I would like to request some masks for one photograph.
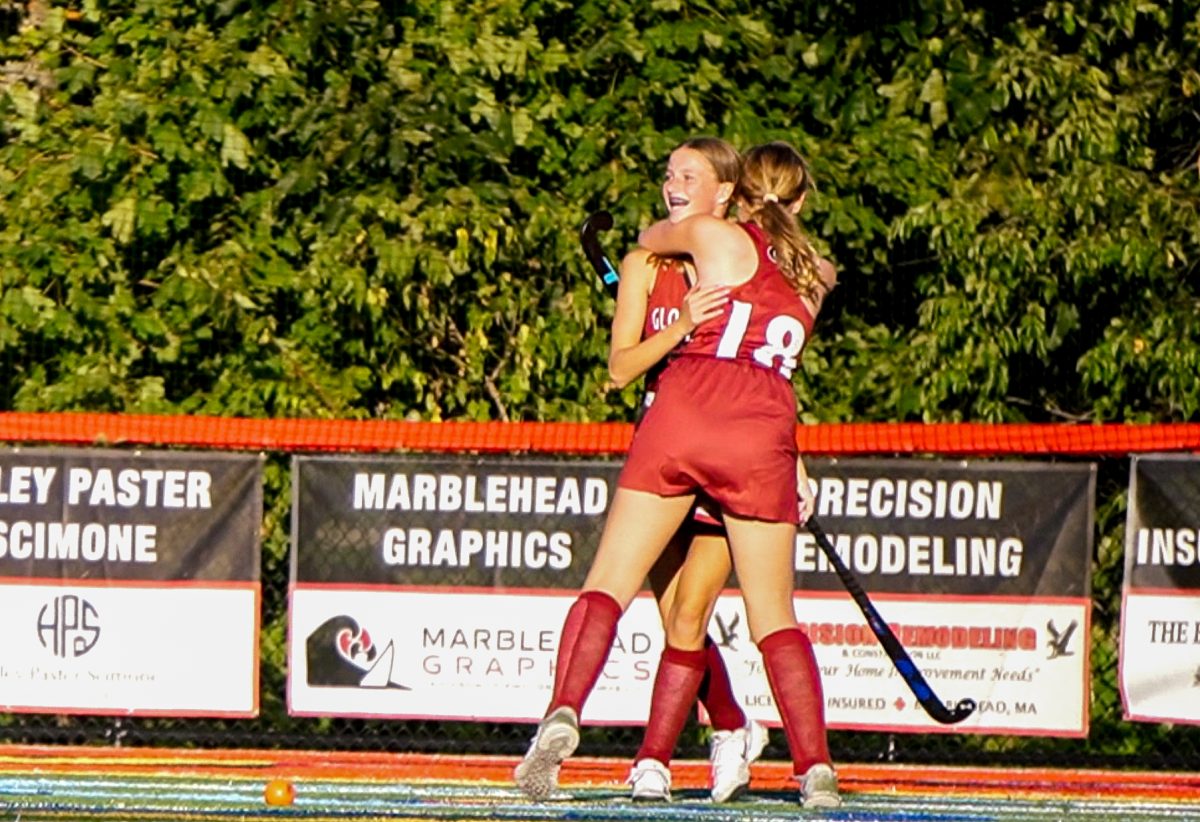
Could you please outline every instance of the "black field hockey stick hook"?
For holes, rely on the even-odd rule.
[[[878,612],[856,578],[842,560],[815,517],[810,517],[806,525],[838,576],[840,580],[864,616],[870,628],[919,703],[929,716],[941,724],[952,725],[963,721],[973,713],[977,706],[975,700],[968,698],[960,699],[953,707],[949,707],[934,692],[890,627]]]
[[[581,243],[586,256],[608,291],[616,293],[619,279],[617,271],[603,250],[599,241],[599,234],[612,228],[614,219],[608,210],[600,210],[590,215],[581,226],[580,233]]]

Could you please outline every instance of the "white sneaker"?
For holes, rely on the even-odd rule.
[[[746,756],[747,762],[757,761],[761,756],[769,740],[769,735],[766,727],[754,720],[750,719],[742,730],[747,734],[747,751]]]
[[[542,720],[525,756],[515,769],[514,776],[517,786],[531,799],[546,799],[557,787],[561,762],[573,753],[580,741],[578,717],[572,708],[563,706],[557,709]]]
[[[666,766],[656,760],[649,758],[636,761],[627,780],[631,787],[631,798],[637,802],[671,802],[670,786],[671,782],[670,773]]]
[[[819,763],[810,767],[806,773],[800,778],[801,792],[800,802],[803,808],[837,808],[843,803],[838,791],[836,774],[831,766],[827,764]]]
[[[761,755],[768,741],[768,734],[766,728],[754,720],[749,720],[744,727],[733,731],[717,731],[713,734],[710,750],[711,776],[711,796],[714,802],[727,802],[740,796],[748,790],[751,777],[749,765]]]

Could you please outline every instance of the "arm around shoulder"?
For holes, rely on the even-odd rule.
[[[818,259],[818,271],[822,287],[827,294],[837,285],[838,281],[837,269],[831,261],[822,257]]]
[[[640,277],[644,280],[645,276],[654,270],[650,263],[651,252],[643,246],[638,246],[624,255],[618,267],[620,282],[625,283],[627,278],[631,279]]]
[[[678,221],[672,221],[670,218],[659,220],[640,232],[638,242],[642,246],[655,253],[665,255],[694,254],[698,243],[703,239],[705,232],[715,225],[725,225],[726,221],[708,214],[695,214]]]
[[[638,242],[657,254],[670,255],[690,255],[695,267],[698,286],[734,286],[746,281],[754,274],[757,258],[757,250],[751,237],[734,222],[708,214],[695,214],[678,221],[660,220],[641,232]]]

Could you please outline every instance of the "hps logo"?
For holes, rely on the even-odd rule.
[[[77,596],[70,594],[57,597],[42,607],[37,620],[37,632],[40,643],[56,656],[70,658],[82,656],[92,649],[100,635],[98,612],[89,602]]]

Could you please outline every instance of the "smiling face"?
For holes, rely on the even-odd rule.
[[[707,158],[698,150],[686,146],[675,149],[670,156],[662,188],[663,198],[668,210],[669,220],[677,222],[689,216],[700,213],[723,217],[733,189],[733,183],[719,181],[716,170]]]

